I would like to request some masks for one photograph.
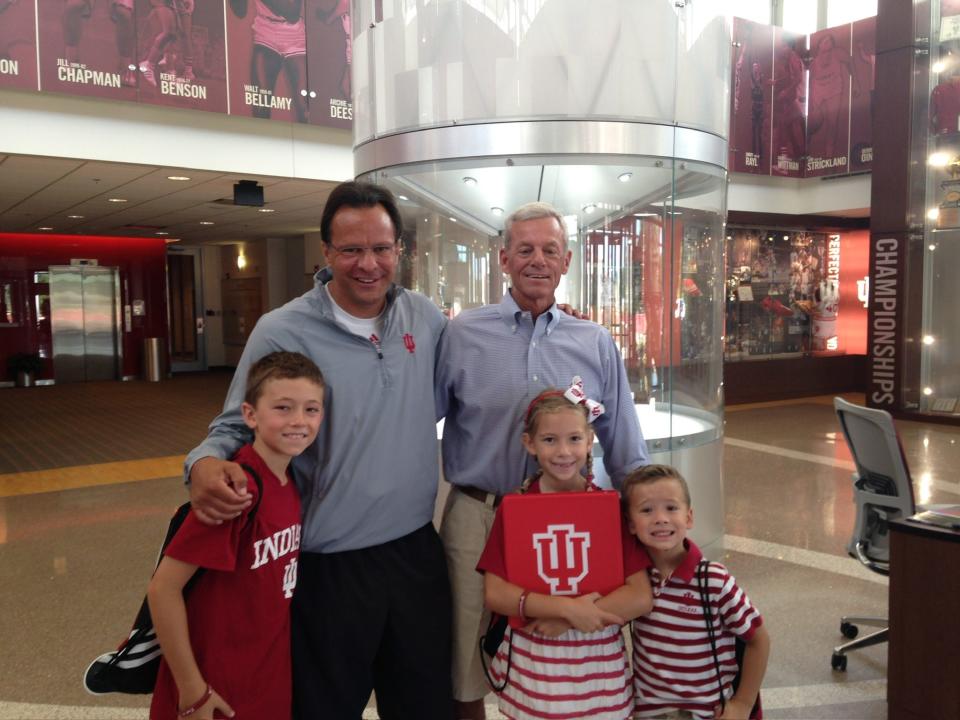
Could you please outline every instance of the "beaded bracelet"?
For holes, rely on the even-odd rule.
[[[178,717],[183,718],[191,716],[203,707],[213,694],[212,687],[208,684],[204,693],[196,702],[182,710],[178,711]]]
[[[531,592],[528,590],[524,590],[521,594],[519,598],[518,607],[518,613],[520,618],[522,622],[526,624],[529,621],[525,614],[525,606],[527,598]]]

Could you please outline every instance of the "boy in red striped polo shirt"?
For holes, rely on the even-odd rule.
[[[678,471],[666,465],[649,465],[636,470],[624,480],[621,493],[630,532],[644,545],[653,563],[649,571],[654,598],[653,611],[634,620],[632,627],[635,718],[722,718],[726,720],[755,717],[751,715],[767,665],[770,641],[760,615],[723,565],[711,561],[705,565],[706,594],[709,599],[714,637],[711,643],[697,576],[703,554],[686,535],[694,522],[688,486]],[[735,635],[746,644],[739,687],[735,692],[732,685],[738,667],[735,656]]]

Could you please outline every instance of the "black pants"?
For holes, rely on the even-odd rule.
[[[359,720],[374,689],[381,720],[450,720],[453,716],[451,681],[451,597],[444,552],[431,523],[392,542],[359,550],[328,554],[300,553],[298,582],[292,605],[293,708],[296,720]]]

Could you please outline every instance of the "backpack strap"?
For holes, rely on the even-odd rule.
[[[726,703],[723,691],[723,686],[716,643],[717,633],[713,624],[713,614],[709,596],[708,581],[709,561],[703,559],[698,564],[696,574],[698,588],[702,605],[707,633],[713,657],[721,709],[721,715],[725,707]]]

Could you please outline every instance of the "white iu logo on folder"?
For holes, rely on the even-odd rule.
[[[578,595],[578,585],[589,573],[588,550],[590,546],[590,532],[576,531],[573,524],[549,525],[546,532],[533,534],[533,544],[536,551],[538,575],[548,584],[552,595]]]

